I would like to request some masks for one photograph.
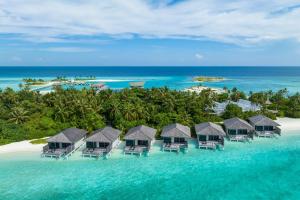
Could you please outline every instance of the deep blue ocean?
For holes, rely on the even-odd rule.
[[[300,67],[0,67],[0,77],[54,77],[59,75],[62,76],[87,76],[91,75],[100,77],[127,76],[194,76],[198,75],[211,76],[257,76],[289,76],[291,77],[296,76],[300,76]]]
[[[0,88],[3,89],[7,87],[10,87],[17,90],[23,78],[35,78],[52,79],[58,76],[65,76],[69,78],[89,76],[96,76],[98,82],[104,82],[110,89],[119,89],[129,87],[129,82],[134,81],[145,81],[145,87],[147,88],[167,86],[172,89],[176,89],[180,90],[200,84],[193,82],[193,77],[198,76],[213,76],[224,77],[226,80],[219,82],[202,83],[205,86],[220,88],[226,87],[231,88],[235,87],[246,92],[255,91],[277,90],[287,88],[291,93],[300,92],[300,67],[0,67]]]

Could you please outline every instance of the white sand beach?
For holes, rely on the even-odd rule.
[[[299,130],[300,133],[300,119],[288,118],[279,118],[275,121],[281,125],[281,127],[280,127],[282,131],[295,131]]]
[[[44,144],[31,144],[29,139],[24,141],[11,143],[6,145],[0,146],[0,154],[10,153],[19,152],[33,152],[42,151],[42,146],[43,148]]]
[[[2,154],[20,152],[40,152],[42,151],[42,147],[46,144],[32,144],[31,145],[30,140],[25,140],[27,141],[16,142],[9,144],[1,146],[0,147],[0,155]],[[281,127],[282,132],[297,131],[298,129],[300,134],[300,119],[284,118],[279,118],[275,121],[281,125],[280,129]]]
[[[214,88],[203,86],[195,86],[191,87],[183,90],[185,91],[194,92],[198,94],[202,92],[203,90],[207,90],[209,89],[218,94],[220,94],[224,93],[224,90],[219,88]]]

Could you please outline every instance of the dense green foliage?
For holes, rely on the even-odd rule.
[[[222,77],[216,77],[202,76],[198,76],[194,78],[194,81],[203,82],[210,82],[221,81],[225,79]]]
[[[29,139],[40,138],[53,135],[64,128],[75,127],[86,129],[90,131],[103,127],[107,124],[120,129],[124,133],[130,128],[137,125],[144,124],[157,128],[159,133],[163,126],[175,122],[181,123],[191,127],[195,124],[207,121],[219,122],[226,118],[237,116],[242,118],[246,118],[257,113],[249,112],[243,113],[241,109],[235,106],[230,104],[227,108],[223,116],[217,116],[212,113],[211,109],[215,101],[234,100],[241,98],[246,98],[245,94],[235,89],[224,94],[218,95],[208,90],[203,91],[199,94],[180,91],[169,90],[168,88],[144,89],[124,89],[120,91],[105,90],[98,93],[94,90],[90,89],[77,90],[73,89],[64,90],[57,87],[54,92],[44,95],[29,90],[25,88],[20,91],[14,91],[10,88],[0,92],[0,144]],[[296,94],[288,97],[286,89],[275,93],[269,92],[251,93],[250,100],[264,105],[262,112],[270,117],[274,118],[276,114],[280,116],[296,117],[300,117],[300,95]],[[268,100],[272,102],[268,104],[264,104]]]
[[[33,85],[40,85],[45,84],[45,80],[41,79],[36,79],[28,78],[24,78],[23,81],[25,84],[26,85],[30,85],[28,86]]]

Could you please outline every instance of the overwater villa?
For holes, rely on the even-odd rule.
[[[255,115],[257,116],[250,117],[249,120],[250,124],[254,127],[256,135],[259,137],[275,137],[275,134],[281,135],[281,131],[279,127],[280,125],[271,119],[265,116],[261,115]]]
[[[124,138],[125,142],[124,154],[133,154],[140,155],[144,152],[149,152],[151,147],[151,146],[155,140],[155,135],[157,131],[156,129],[143,125],[141,125],[130,129],[126,134]]]
[[[182,149],[186,150],[188,147],[188,139],[192,138],[191,137],[191,131],[189,127],[176,123],[164,127],[162,131],[161,137],[163,138],[162,150],[165,151],[174,151],[179,152],[181,148]]]
[[[87,157],[94,157],[99,158],[100,156],[104,156],[109,155],[113,148],[117,147],[120,143],[120,137],[121,131],[117,129],[115,129],[111,127],[104,127],[106,128],[99,129],[93,132],[91,136],[86,139],[86,147],[82,152],[82,156]]]
[[[129,84],[131,89],[132,88],[143,88],[145,83],[146,82],[139,81],[141,82],[130,82]]]
[[[196,134],[197,134],[198,147],[200,148],[211,149],[216,149],[219,145],[223,150],[224,146],[224,138],[226,135],[226,134],[221,126],[214,123],[208,122],[204,122],[206,123],[203,123],[195,125]]]
[[[69,128],[64,130],[56,135],[52,137],[47,140],[48,144],[47,145],[43,147],[43,151],[42,156],[45,157],[52,157],[56,158],[67,157],[69,156],[82,145],[85,143],[83,141],[86,137],[87,131],[82,129],[74,128]]]
[[[246,121],[236,117],[237,118],[233,118],[225,120],[224,123],[226,133],[230,141],[237,141],[244,142],[249,141],[250,138],[254,139],[253,138],[253,132],[254,128],[247,122]]]

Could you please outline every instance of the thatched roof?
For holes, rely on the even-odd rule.
[[[191,132],[189,127],[176,123],[164,127],[162,131],[161,137],[175,137],[190,138],[191,136]]]
[[[155,139],[155,135],[157,131],[156,129],[143,125],[139,125],[141,126],[134,127],[129,130],[126,134],[124,138],[126,140],[153,140]]]
[[[257,115],[249,118],[250,123],[254,124],[252,125],[261,126],[274,126],[276,127],[281,125],[277,123],[271,119],[265,116],[261,115]]]
[[[82,129],[74,128],[69,128],[67,129],[66,129],[56,135],[52,137],[47,140],[49,142],[67,143],[75,143],[85,137],[87,133],[87,131]]]
[[[196,134],[199,135],[218,135],[225,136],[226,134],[221,126],[214,123],[208,122],[204,122],[206,123],[203,123],[195,125]]]
[[[227,129],[242,129],[253,130],[253,127],[247,122],[246,121],[236,117],[237,118],[233,118],[225,120],[224,119],[224,124]]]
[[[97,142],[112,143],[117,140],[121,133],[121,131],[117,129],[111,128],[113,127],[104,127],[106,128],[99,129],[91,133],[93,134],[85,140],[88,142]]]

